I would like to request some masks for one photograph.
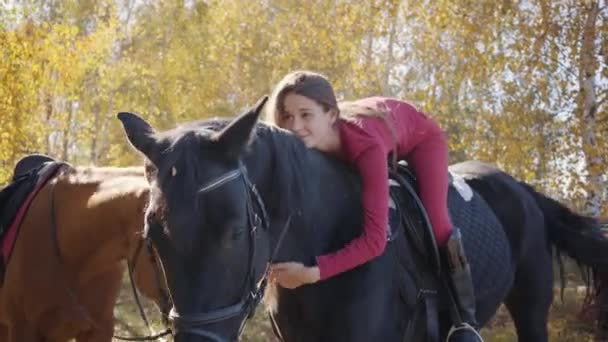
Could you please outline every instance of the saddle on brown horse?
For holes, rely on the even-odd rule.
[[[20,224],[28,209],[29,205],[37,193],[56,172],[63,163],[59,162],[48,156],[41,154],[33,154],[22,158],[16,163],[11,182],[0,189],[0,243],[1,249],[0,272],[0,283],[4,280],[5,266],[9,259],[12,249],[17,237]]]

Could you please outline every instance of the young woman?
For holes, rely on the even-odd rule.
[[[325,76],[309,71],[299,71],[288,74],[275,88],[268,106],[268,119],[281,127],[291,131],[301,138],[307,147],[314,148],[352,163],[360,173],[362,184],[362,202],[364,210],[364,228],[361,235],[336,252],[316,257],[317,265],[310,267],[294,262],[280,263],[272,266],[272,278],[283,287],[292,288],[326,279],[354,268],[382,254],[385,250],[389,208],[388,163],[389,155],[396,159],[405,159],[417,175],[420,197],[428,213],[437,243],[447,264],[453,291],[457,300],[460,321],[467,323],[453,329],[455,333],[451,340],[481,341],[480,337],[472,327],[476,327],[474,294],[470,271],[458,230],[453,228],[447,209],[448,177],[448,148],[445,134],[433,120],[410,104],[396,99],[380,97],[367,98],[338,105],[332,86]]]

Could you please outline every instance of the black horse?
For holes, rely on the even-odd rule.
[[[162,262],[174,305],[171,316],[176,341],[231,341],[237,339],[244,323],[258,302],[263,287],[268,262],[289,261],[313,262],[314,256],[337,249],[361,232],[360,180],[346,164],[304,147],[298,138],[285,131],[257,122],[262,103],[231,122],[217,120],[187,124],[166,132],[156,133],[147,122],[132,113],[118,114],[131,144],[146,156],[146,168],[152,191],[146,219],[146,233]],[[450,197],[451,214],[457,216],[475,203],[476,209],[453,219],[462,230],[475,282],[478,322],[486,324],[502,302],[506,303],[515,323],[520,341],[547,342],[547,317],[553,294],[552,245],[585,264],[600,267],[608,264],[608,243],[594,234],[595,221],[574,213],[496,168],[478,162],[468,162],[453,166],[452,171],[463,176],[475,191],[473,204],[468,204],[451,188]],[[401,341],[411,328],[421,293],[415,253],[402,233],[389,244],[383,255],[360,267],[322,282],[293,290],[277,289],[269,303],[275,328],[284,341]],[[439,324],[443,337],[449,322],[442,313]]]

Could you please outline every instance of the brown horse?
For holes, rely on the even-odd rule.
[[[125,168],[73,167],[66,165],[61,167],[56,176],[43,187],[32,202],[24,219],[10,259],[6,267],[4,283],[0,289],[0,341],[19,342],[49,341],[58,342],[71,340],[95,342],[111,342],[114,329],[113,309],[120,290],[122,277],[125,269],[124,260],[133,258],[141,237],[144,211],[149,192],[143,168]],[[151,256],[146,248],[141,248],[136,265],[135,282],[141,293],[161,304],[162,292]]]

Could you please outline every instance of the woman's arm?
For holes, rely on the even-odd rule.
[[[388,205],[389,201],[387,153],[380,143],[367,148],[356,158],[355,163],[362,180],[362,201],[364,213],[364,227],[361,235],[354,239],[341,249],[335,252],[317,257],[317,262],[320,272],[320,279],[322,280],[352,269],[382,254],[386,245],[386,233],[388,222]]]

